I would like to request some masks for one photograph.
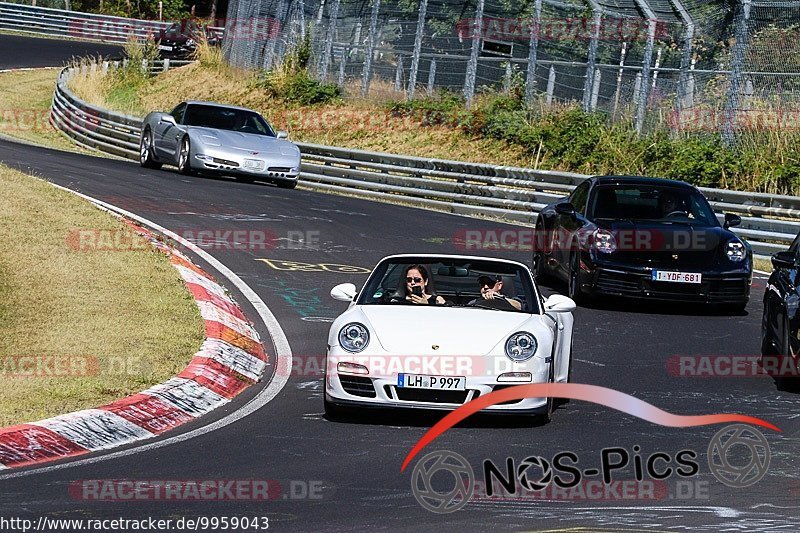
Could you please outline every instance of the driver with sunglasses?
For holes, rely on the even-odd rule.
[[[517,310],[522,310],[522,302],[515,298],[509,298],[501,293],[503,284],[502,277],[498,275],[493,278],[489,276],[483,275],[478,278],[478,283],[483,301],[484,300],[503,300],[509,304]],[[467,305],[474,305],[481,300],[477,298],[468,303]]]
[[[398,302],[427,305],[444,305],[447,303],[445,299],[435,294],[429,293],[429,276],[426,268],[421,265],[410,265],[405,272],[405,284],[402,285],[396,296],[392,298],[391,302]]]

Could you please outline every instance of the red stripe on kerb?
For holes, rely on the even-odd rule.
[[[135,394],[135,395],[116,401],[108,405],[101,407],[101,409],[111,412],[155,434],[159,434],[163,432],[174,428],[193,419],[192,416],[154,396],[143,394]]]
[[[205,329],[207,338],[219,339],[224,341],[243,350],[253,356],[264,361],[267,360],[263,347],[260,343],[255,341],[216,321],[205,321]]]
[[[190,363],[177,377],[194,380],[199,384],[226,398],[232,398],[239,394],[239,393],[254,382],[250,379],[242,376],[223,364],[211,359],[200,357],[194,357]]]
[[[186,285],[196,300],[201,301],[208,302],[222,309],[228,313],[246,322],[248,321],[238,306],[227,301],[198,284],[186,282]]]
[[[191,270],[201,276],[215,283],[218,283],[211,275],[193,263],[185,260],[179,256],[170,253],[169,258],[170,262],[174,265],[179,265]]]
[[[87,453],[88,450],[48,429],[28,424],[21,424],[0,430],[0,462],[6,466],[13,466],[18,467]]]

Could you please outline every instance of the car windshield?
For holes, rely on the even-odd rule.
[[[428,276],[426,293],[441,296],[445,301],[447,306],[477,309],[493,309],[510,312],[540,313],[539,301],[529,271],[520,265],[490,260],[419,257],[415,258],[404,257],[383,261],[378,265],[368,280],[358,299],[358,303],[364,305],[394,305],[407,303],[406,277],[410,267],[421,264]],[[500,297],[493,301],[483,298],[479,278],[493,282],[501,281],[501,288],[498,292],[505,298],[512,299],[519,303],[518,307],[502,301]]]
[[[596,188],[592,198],[589,212],[592,219],[603,219],[641,221],[657,221],[690,224],[700,226],[718,226],[719,222],[702,194],[694,188],[639,184],[629,185],[601,185]]]
[[[173,38],[179,36],[194,37],[200,34],[199,28],[196,22],[192,21],[187,21],[183,22],[176,22],[169,26],[165,31],[166,35]]]
[[[215,106],[192,104],[187,107],[183,123],[185,125],[202,127],[275,137],[275,133],[263,117],[252,111]]]

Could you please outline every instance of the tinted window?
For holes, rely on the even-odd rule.
[[[591,211],[593,219],[617,219],[682,222],[702,226],[718,226],[719,222],[702,194],[694,188],[664,186],[660,185],[633,184],[631,185],[603,185],[596,187],[592,200]]]
[[[173,116],[178,124],[182,124],[186,108],[186,104],[182,103],[177,106],[173,110],[170,114]]]
[[[275,133],[266,121],[260,115],[251,111],[214,106],[193,104],[188,106],[184,121],[185,125],[202,127],[275,137]]]
[[[574,206],[577,213],[585,215],[590,183],[584,182],[573,191],[570,197],[570,202]]]

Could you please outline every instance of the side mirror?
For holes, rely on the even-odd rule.
[[[742,220],[740,216],[735,214],[729,213],[724,213],[724,228],[727,229],[731,227],[739,226],[741,224]]]
[[[556,204],[555,209],[558,214],[568,216],[575,216],[576,212],[575,207],[569,202],[564,202],[562,203]]]
[[[159,118],[159,122],[162,123],[168,123],[173,125],[177,125],[175,118],[171,115],[164,113],[166,114],[162,114]]]
[[[787,269],[795,267],[795,253],[790,251],[783,251],[775,254],[771,257],[771,261],[774,268],[778,269],[782,268]]]
[[[357,289],[355,285],[351,283],[344,283],[334,287],[330,293],[333,298],[337,300],[342,301],[350,302],[354,299],[357,294]]]
[[[563,295],[557,294],[552,295],[544,302],[545,310],[559,313],[566,312],[573,312],[576,308],[576,303],[571,299]]]
[[[278,139],[288,139],[288,134],[287,132],[282,130],[278,130],[276,133],[277,140]]]

